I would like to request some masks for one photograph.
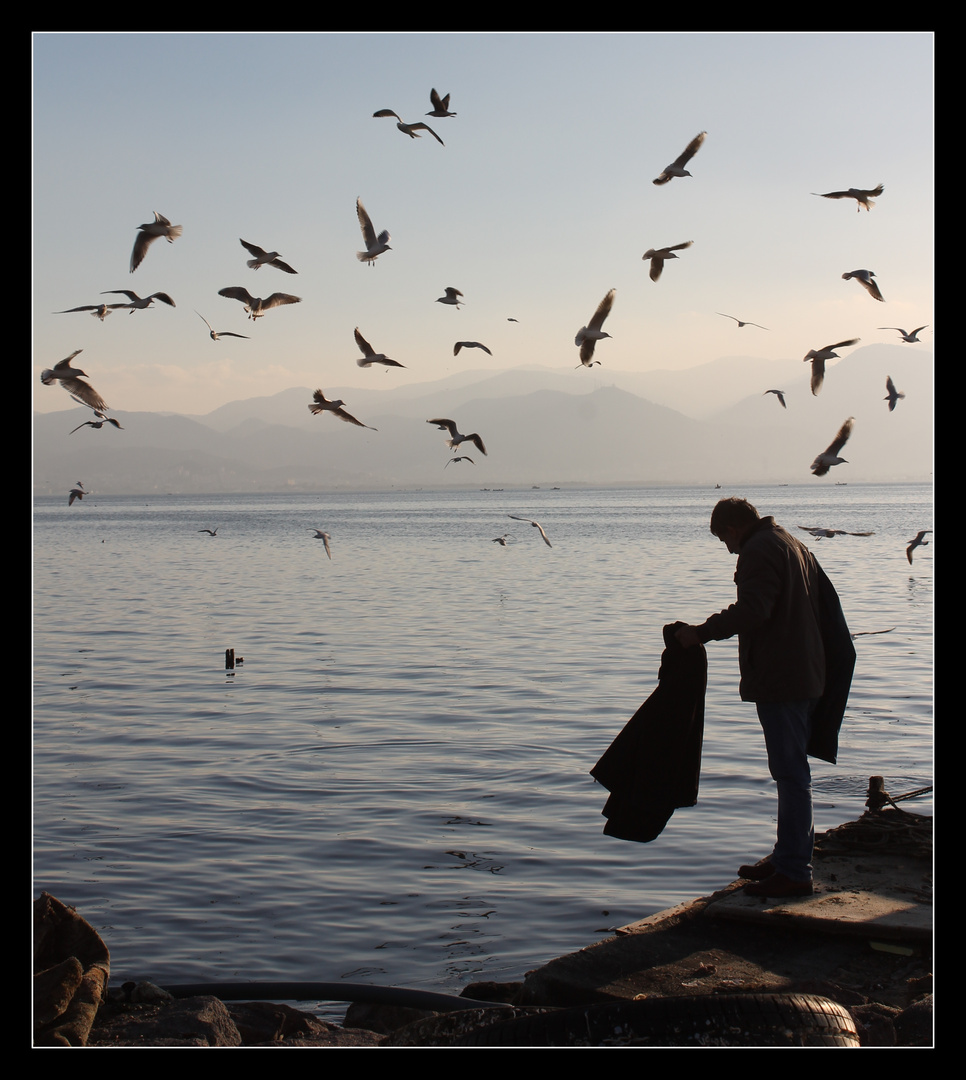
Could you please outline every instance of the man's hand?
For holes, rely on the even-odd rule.
[[[675,637],[683,647],[688,648],[701,643],[697,627],[688,625],[683,627],[675,632]]]

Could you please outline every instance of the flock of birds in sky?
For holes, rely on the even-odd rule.
[[[99,430],[106,424],[123,431],[117,420],[107,415],[108,405],[88,381],[87,373],[71,364],[80,349],[41,374],[44,385],[60,384],[75,401],[91,409],[97,418],[74,427],[72,434],[84,426]],[[603,297],[589,322],[578,330],[574,340],[579,352],[580,367],[590,368],[601,361],[594,358],[597,343],[612,336],[602,328],[614,306],[616,290],[612,288]],[[153,307],[154,300],[175,308],[175,301],[164,291],[142,297],[128,289],[105,290],[102,295],[124,295],[128,301],[77,306],[57,313],[88,312],[102,322],[116,310],[127,310],[130,314]],[[183,229],[155,210],[154,221],[138,225],[130,262],[129,273],[134,273],[143,262],[152,244],[162,237],[170,244],[183,235]],[[255,297],[242,285],[220,288],[217,295],[241,302],[253,325],[270,310],[301,302],[301,297],[278,291],[264,297]],[[356,199],[356,212],[365,248],[355,254],[360,262],[373,268],[378,258],[391,250],[389,230],[376,231],[361,198]],[[825,379],[827,361],[840,357],[836,350],[856,345],[860,339],[855,337],[809,350],[802,360],[811,364],[810,393],[818,395]],[[845,419],[829,446],[816,456],[810,467],[814,476],[824,476],[834,467],[848,461],[839,455],[853,431],[854,417]],[[479,433],[461,434],[452,418],[437,418],[425,421],[450,434],[445,444],[454,452],[445,465],[465,461],[475,465],[474,458],[457,453],[464,442],[472,443],[480,454],[488,454]],[[690,141],[684,151],[652,181],[658,187],[692,175],[687,167],[703,145],[708,134],[702,131]],[[298,272],[276,252],[240,238],[240,244],[252,257],[245,264],[254,272],[266,266],[293,276]],[[641,258],[649,264],[649,279],[657,284],[667,262],[693,246],[694,240],[648,249]],[[375,431],[346,410],[344,400],[329,400],[319,387],[308,407],[314,416],[329,413],[350,424]],[[885,189],[881,183],[871,190],[854,188],[814,194],[830,200],[854,199],[857,211],[870,211]],[[373,348],[356,326],[353,337],[362,355],[355,361],[361,368],[406,366]],[[395,111],[387,108],[374,111],[373,118],[395,117],[397,130],[415,140],[425,131],[444,147],[442,138],[425,122],[406,123]],[[857,269],[842,274],[843,279],[857,281],[875,301],[885,302],[873,270]],[[458,115],[449,109],[450,95],[441,97],[434,88],[430,91],[431,110],[425,115],[442,119]],[[435,302],[460,309],[463,292],[449,285]],[[202,313],[196,312],[206,325],[212,342],[224,337],[248,339],[247,335],[225,330],[216,332]],[[886,401],[891,412],[905,395],[886,377]],[[902,342],[916,344],[926,324],[909,332],[899,327],[879,327],[898,331]],[[459,340],[454,345],[454,357],[463,349],[480,349],[492,356],[485,343]],[[720,312],[716,313],[742,327],[750,326],[768,331],[767,327]],[[906,551],[911,564],[914,547],[927,543],[921,531]],[[787,408],[785,390],[771,389],[763,393],[775,395],[782,408]],[[79,484],[70,492],[69,504],[89,493]],[[316,530],[330,559],[329,534]],[[531,520],[527,520],[551,547],[543,527]],[[833,530],[809,530],[817,537],[840,534]],[[505,546],[507,534],[492,541]]]

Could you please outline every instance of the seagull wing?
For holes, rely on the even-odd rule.
[[[148,296],[148,299],[156,299],[167,304],[168,306],[176,307],[176,305],[172,298],[167,294],[162,292],[157,292]]]
[[[810,385],[811,391],[813,395],[817,395],[823,384],[825,373],[825,360],[820,357],[814,357],[811,362],[812,367]]]
[[[825,454],[834,456],[838,456],[839,451],[844,447],[852,432],[854,424],[854,418],[850,417],[843,423],[832,442],[826,450]]]
[[[357,327],[354,331],[354,335],[357,345],[362,352],[365,358],[368,359],[374,356],[374,352],[370,345],[362,335]]]
[[[371,220],[361,201],[357,196],[357,215],[367,249],[373,248],[377,242]]]
[[[410,131],[419,129],[428,131],[441,145],[445,145],[440,137],[426,124],[422,122],[418,122],[410,125],[406,125],[410,130]]]
[[[96,411],[105,411],[108,407],[102,398],[89,384],[78,378],[61,379],[64,387],[73,398]]]
[[[372,114],[373,118],[394,117],[401,123],[401,119],[392,109],[380,109]]]
[[[673,164],[677,167],[682,168],[687,164],[700,148],[706,137],[706,132],[701,132],[690,142],[686,148]]]
[[[331,411],[341,419],[354,425],[368,428],[369,426],[364,424],[341,407]],[[377,429],[369,428],[373,430]]]
[[[253,255],[257,260],[268,254],[266,250],[254,244],[247,242],[240,238],[241,245]]]
[[[478,434],[474,433],[466,437],[480,450],[480,451],[484,456],[488,455],[482,440]]]
[[[136,270],[143,260],[150,245],[158,237],[139,230],[136,236],[132,252],[130,263],[130,272],[132,273]]]
[[[228,298],[232,298],[240,301],[251,307],[255,306],[258,302],[257,298],[253,297],[246,288],[236,286],[234,287],[227,287],[218,291],[218,295]]]
[[[448,430],[452,438],[456,438],[458,431],[454,421],[443,418],[438,418],[425,421],[428,423],[435,425],[441,430]]]
[[[279,293],[274,293],[267,298],[261,301],[261,309],[265,310],[280,306],[301,302],[301,298],[289,294]]]
[[[615,296],[616,289],[611,289],[605,296],[598,306],[587,328],[596,331],[600,329],[612,308]]]

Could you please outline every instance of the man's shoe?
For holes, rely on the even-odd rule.
[[[743,891],[748,895],[759,897],[778,898],[805,896],[813,895],[813,885],[811,880],[803,881],[795,881],[779,872],[775,871],[765,879],[745,886]]]
[[[774,867],[770,860],[770,856],[766,856],[754,864],[746,864],[739,867],[738,872],[739,878],[755,881],[762,881],[772,876],[775,872]]]

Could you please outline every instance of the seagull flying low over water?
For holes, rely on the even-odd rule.
[[[97,412],[106,413],[108,406],[91,385],[80,380],[88,377],[84,371],[70,366],[71,360],[83,350],[75,350],[70,356],[59,362],[51,369],[45,369],[41,375],[43,385],[52,385],[58,380],[74,400],[89,407]]]
[[[816,196],[831,199],[854,198],[857,202],[857,213],[863,205],[867,211],[876,204],[872,201],[872,197],[879,197],[885,189],[881,183],[874,189],[869,190],[850,188],[848,190],[825,193],[811,193]]]
[[[455,288],[451,287],[445,287],[445,296],[437,298],[436,302],[458,307],[461,301],[458,298],[463,296],[462,292]]]
[[[839,452],[848,440],[851,434],[854,424],[854,418],[850,417],[843,423],[834,439],[824,452],[818,455],[813,462],[811,468],[814,475],[819,476],[825,476],[831,467],[841,463],[847,463],[847,460],[838,456]]]
[[[446,444],[455,451],[463,441],[471,441],[483,455],[487,457],[487,452],[480,436],[476,433],[464,435],[459,432],[454,421],[443,418],[426,420],[427,423],[435,425],[441,430],[448,430],[451,437]]]
[[[174,239],[182,235],[183,227],[179,225],[173,226],[167,218],[155,211],[154,212],[155,221],[138,226],[139,231],[134,244],[130,264],[130,273],[134,272],[143,260],[151,243],[161,236],[165,237],[169,243],[173,243]]]
[[[200,533],[206,533],[213,537],[217,536],[217,527],[215,530],[207,529],[202,529],[196,530]]]
[[[664,185],[674,177],[684,177],[693,175],[684,168],[700,148],[706,137],[706,132],[701,132],[691,141],[681,155],[665,168],[663,172],[652,181],[656,185]]]
[[[131,315],[136,310],[147,309],[153,307],[153,300],[156,299],[172,307],[176,307],[175,301],[167,294],[162,292],[154,293],[147,297],[141,298],[132,290],[105,290],[101,294],[122,294],[129,298],[130,303],[113,305],[110,307],[123,308],[128,308]]]
[[[652,260],[649,272],[650,279],[655,282],[660,278],[666,259],[679,258],[672,252],[692,247],[693,241],[688,242],[657,249],[648,249],[641,258],[645,260]]]
[[[769,330],[761,325],[746,321],[742,321],[733,316],[718,312],[719,315],[732,319],[737,322],[739,328],[749,325],[762,329]]]
[[[382,109],[372,114],[374,118],[388,117],[391,116],[396,118],[398,122],[396,126],[399,130],[413,138],[419,138],[418,131],[425,130],[429,132],[441,145],[445,145],[440,137],[427,125],[423,122],[419,122],[411,124],[404,123],[398,115],[393,111],[389,109]]]
[[[370,266],[374,265],[375,259],[384,252],[390,250],[389,241],[391,237],[389,231],[385,230],[376,236],[371,220],[361,201],[361,198],[357,197],[356,208],[366,250],[362,252],[357,252],[357,259],[363,262],[369,262]]]
[[[811,380],[810,384],[812,394],[817,395],[823,384],[825,372],[825,362],[830,359],[839,357],[834,350],[840,347],[847,347],[857,344],[860,339],[855,338],[824,346],[818,350],[810,350],[803,359],[803,362],[811,361],[812,365]]]
[[[874,531],[866,532],[850,532],[843,530],[837,530],[820,527],[809,527],[799,526],[799,528],[812,534],[816,539],[827,538],[831,538],[844,535],[865,537],[875,535]]]
[[[77,481],[75,487],[72,488],[69,493],[69,507],[76,500],[82,500],[83,496],[91,494],[91,492],[85,490],[81,481]]]
[[[548,547],[553,547],[547,536],[542,526],[536,521],[515,515],[508,515],[511,519],[529,522],[531,526],[538,529],[542,538]]]
[[[501,537],[495,538],[490,542],[496,543],[502,546],[507,546],[507,539],[510,535],[509,533],[505,533]]]
[[[915,538],[910,542],[906,550],[907,558],[910,565],[914,564],[912,553],[915,548],[919,546],[928,546],[929,542],[924,539],[926,533],[930,533],[934,530],[922,530],[917,533]]]
[[[601,326],[609,314],[613,305],[616,289],[612,288],[601,301],[588,325],[581,328],[575,336],[575,345],[580,347],[580,356],[581,364],[586,367],[591,367],[593,363],[601,363],[592,359],[597,341],[612,335],[602,331]]]
[[[382,353],[375,353],[371,346],[361,334],[357,326],[354,331],[355,341],[364,355],[356,360],[358,366],[366,368],[370,367],[374,364],[380,364],[390,367],[406,367]]]
[[[766,394],[775,394],[783,408],[787,408],[784,395],[784,391],[776,389],[771,389],[763,392],[763,396]]]
[[[489,355],[493,356],[491,352],[484,344],[474,341],[459,341],[454,344],[454,356],[458,355],[462,347],[463,348],[477,348],[481,349]]]
[[[875,272],[863,269],[841,274],[844,280],[855,279],[865,288],[874,299],[884,302],[883,298],[877,284],[873,279],[875,278]]]
[[[252,254],[254,258],[246,261],[246,265],[250,268],[257,270],[263,265],[269,265],[290,274],[297,274],[296,270],[280,259],[277,251],[267,251],[240,238],[240,244]]]
[[[461,456],[456,456],[449,459],[444,466],[444,470],[451,463],[456,462],[469,461],[470,463],[475,465],[475,460],[468,456],[465,455]]]
[[[897,330],[901,335],[903,342],[912,343],[919,343],[920,341],[917,336],[920,331],[926,328],[930,324],[925,324],[908,333],[904,329],[893,327],[882,327],[877,329],[888,329]]]
[[[321,389],[317,389],[313,394],[314,402],[308,405],[309,410],[315,415],[325,412],[330,412],[341,419],[352,424],[374,430],[378,430],[364,424],[342,408],[344,401],[340,399],[330,401],[326,399]]]
[[[214,341],[218,341],[221,337],[228,336],[246,339],[249,340],[248,336],[226,331],[220,332],[215,332],[208,321],[201,314],[196,311],[208,327],[210,338]]]
[[[263,316],[269,310],[278,306],[288,305],[301,302],[301,298],[293,295],[281,293],[274,293],[265,299],[253,297],[244,287],[225,287],[218,291],[218,295],[238,300],[244,303],[250,319],[254,320]]]
[[[894,410],[898,399],[904,399],[905,394],[897,390],[890,376],[887,376],[886,384],[887,394],[883,400],[889,401],[888,407],[890,412]]]
[[[130,306],[125,304],[106,304],[102,303],[97,305],[86,305],[53,313],[70,313],[84,311],[88,311],[94,316],[98,318],[102,321],[115,309]]]
[[[320,539],[323,541],[325,552],[331,561],[330,537],[328,533],[320,530],[309,530],[314,532],[316,539]]]
[[[433,106],[433,110],[424,114],[440,118],[456,116],[456,113],[448,111],[450,97],[450,93],[441,99],[434,87],[430,92],[431,103]]]

